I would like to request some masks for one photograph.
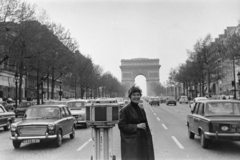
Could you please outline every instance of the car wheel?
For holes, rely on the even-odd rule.
[[[74,139],[75,135],[75,127],[73,125],[71,133],[72,132],[70,135],[70,138],[73,139]]]
[[[15,115],[15,118],[19,117],[17,116],[19,115]]]
[[[55,145],[56,147],[60,147],[62,143],[62,134],[61,130],[58,130],[57,134],[57,138],[55,140]]]
[[[194,139],[195,135],[194,133],[190,131],[189,126],[188,128],[188,135],[190,139]]]
[[[203,132],[201,134],[201,144],[202,148],[206,148],[204,149],[208,148],[210,140],[209,142],[209,139],[206,139]]]
[[[19,141],[12,141],[14,148],[16,149],[20,148],[21,142]]]
[[[180,104],[182,103],[180,102],[179,102]]]
[[[10,129],[10,125],[11,125],[10,121],[8,121],[6,126],[4,126],[4,131],[9,131]]]

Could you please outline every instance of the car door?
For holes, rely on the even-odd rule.
[[[66,127],[67,131],[65,132],[70,133],[73,125],[73,119],[71,115],[67,109],[68,108],[63,107],[64,111],[65,109],[67,120],[67,126]]]
[[[199,119],[198,115],[198,111],[200,103],[196,103],[194,107],[193,114],[192,113],[193,119],[192,123],[193,127],[192,125],[192,131],[196,133],[198,133],[198,123]]]
[[[7,112],[1,104],[0,107],[0,126],[3,125],[7,124],[8,120],[8,117],[6,112]]]
[[[197,107],[196,108],[197,104],[196,102],[195,105],[192,107],[191,112],[192,114],[188,116],[189,128],[192,132],[194,129],[194,121],[195,113],[194,115],[195,110]]]
[[[69,130],[68,127],[68,118],[64,109],[64,107],[61,107],[62,120],[61,124],[62,122],[62,129],[63,135],[65,135],[69,133],[68,130]]]
[[[203,114],[204,104],[203,103],[199,103],[198,108],[197,114],[195,119],[195,123],[197,134],[198,132],[198,128],[200,127],[201,129],[201,124],[203,123],[200,123],[204,121],[203,120],[202,118]]]

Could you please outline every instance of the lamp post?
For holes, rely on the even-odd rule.
[[[62,87],[61,89],[62,85],[62,81],[59,82],[60,88],[60,93],[59,91],[60,100],[61,102],[62,91]]]
[[[238,88],[240,88],[240,72],[238,70],[238,75],[237,73],[238,79]],[[240,89],[239,91],[239,96],[240,94]]]
[[[18,83],[19,77],[17,73],[15,75],[15,81],[16,91],[15,89],[16,96],[15,100],[16,106],[17,108],[17,101],[18,97],[17,99],[18,95],[17,93],[18,91]]]

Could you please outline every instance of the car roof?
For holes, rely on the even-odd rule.
[[[229,100],[231,99],[227,100],[222,99],[214,100],[216,99],[212,100],[206,99],[208,100],[198,101],[201,102],[206,103],[215,102],[219,102],[224,103],[228,102],[228,103],[233,102],[237,103],[236,102],[240,103],[240,101],[238,100]]]
[[[70,102],[88,102],[90,100],[84,99],[74,99],[76,100],[71,100],[67,101],[67,103]]]

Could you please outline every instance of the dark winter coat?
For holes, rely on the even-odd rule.
[[[118,126],[120,130],[121,138],[121,154],[122,160],[154,160],[154,152],[152,138],[148,123],[144,109],[140,107],[140,112],[142,113],[142,117],[140,117],[134,107],[130,103],[120,111],[120,120]],[[142,123],[141,120],[144,119],[146,124],[146,130],[141,129],[137,129],[137,124]]]

